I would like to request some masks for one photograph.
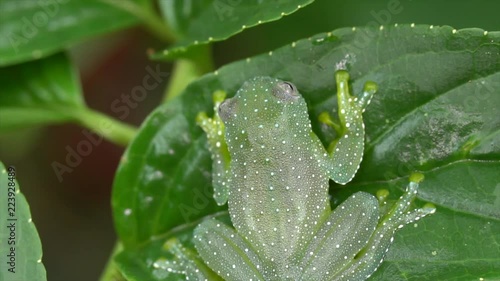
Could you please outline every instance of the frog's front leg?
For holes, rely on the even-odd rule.
[[[353,195],[336,208],[317,233],[308,248],[302,261],[303,274],[301,280],[344,280],[359,281],[366,280],[379,266],[393,240],[394,233],[405,225],[429,214],[433,214],[436,209],[432,206],[424,206],[424,208],[409,211],[410,204],[416,196],[419,182],[423,179],[423,175],[415,173],[411,176],[406,191],[386,215],[379,219],[379,204],[375,197],[367,193],[359,192]]]
[[[200,224],[195,230],[194,235],[194,243],[198,252],[208,266],[226,280],[233,280],[237,281],[242,280],[266,280],[264,274],[271,269],[265,267],[252,246],[247,243],[235,230],[224,224],[214,219],[209,219]]]
[[[214,118],[209,118],[205,112],[200,112],[197,117],[196,120],[198,124],[206,133],[210,152],[212,159],[212,182],[214,190],[214,198],[218,205],[222,205],[226,203],[228,198],[228,186],[230,163],[230,156],[225,138],[225,127],[219,115],[219,106],[226,97],[226,93],[222,91],[217,91],[213,94],[214,108]]]
[[[340,124],[336,124],[326,113],[320,115],[320,121],[333,127],[337,133],[337,138],[333,141],[328,150],[331,159],[325,164],[331,178],[336,182],[340,184],[345,184],[351,181],[358,169],[363,156],[364,146],[364,126],[362,114],[369,103],[372,97],[377,90],[377,85],[373,82],[366,82],[364,86],[363,95],[355,97],[350,95],[348,86],[349,74],[343,70],[338,70],[335,75],[337,86],[338,113]]]

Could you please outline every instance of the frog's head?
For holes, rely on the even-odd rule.
[[[296,129],[301,130],[306,126],[310,126],[307,111],[307,105],[295,86],[291,83],[268,77],[256,77],[243,84],[234,97],[226,100],[219,107],[219,114],[226,127],[229,136],[246,138],[251,141],[266,142],[266,138],[281,139],[287,134]]]

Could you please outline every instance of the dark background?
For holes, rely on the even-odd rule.
[[[94,147],[92,151],[73,172],[64,174],[60,183],[50,164],[56,161],[64,164],[68,146],[74,149],[78,143],[85,138],[82,127],[69,124],[29,129],[0,135],[0,158],[6,166],[15,165],[19,183],[30,204],[33,218],[41,237],[48,280],[97,280],[107,260],[116,238],[110,208],[110,197],[113,178],[120,157],[125,149],[105,141]],[[309,6],[279,21],[250,29],[224,42],[215,44],[213,52],[217,68],[226,63],[271,50],[296,40],[322,32],[326,32],[340,27],[403,23],[449,25],[455,28],[477,27],[487,30],[500,30],[500,1],[490,0],[477,1],[385,0],[344,1],[318,0]],[[148,48],[161,49],[165,47],[139,26],[127,30],[92,39],[74,46],[70,51],[71,58],[79,68],[85,99],[89,107],[118,118],[111,110],[111,103],[123,94],[128,94],[133,87],[142,83],[146,66],[154,66],[158,63],[149,61],[146,54]],[[142,120],[161,102],[165,87],[159,87],[154,91],[149,92],[147,98],[138,105],[123,122],[139,126]],[[390,15],[386,11],[391,4],[398,8],[398,13]],[[161,69],[170,71],[171,65],[164,63]]]

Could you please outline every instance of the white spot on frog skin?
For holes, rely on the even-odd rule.
[[[132,209],[128,208],[124,210],[124,215],[126,216],[130,216],[132,213]]]

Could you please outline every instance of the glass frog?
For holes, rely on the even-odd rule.
[[[205,220],[194,231],[194,242],[196,249],[205,262],[213,271],[226,280],[365,280],[377,269],[392,242],[395,231],[408,223],[433,212],[435,208],[429,207],[409,211],[409,206],[416,194],[421,174],[412,175],[406,191],[399,200],[387,213],[381,216],[377,199],[373,195],[363,192],[355,193],[332,212],[328,196],[329,178],[341,184],[349,182],[356,172],[362,159],[364,139],[364,128],[362,113],[376,90],[376,83],[366,82],[362,94],[356,97],[350,95],[348,87],[348,72],[340,70],[336,74],[339,119],[340,123],[331,125],[337,130],[338,137],[327,151],[312,130],[305,101],[293,84],[268,77],[256,77],[243,84],[234,97],[223,101],[224,95],[221,91],[214,94],[215,106],[215,117],[209,118],[204,114],[198,115],[198,122],[206,133],[213,158],[213,179],[215,200],[220,204],[228,203],[229,213],[234,229],[214,219]],[[185,275],[194,277],[201,273],[185,269]]]

